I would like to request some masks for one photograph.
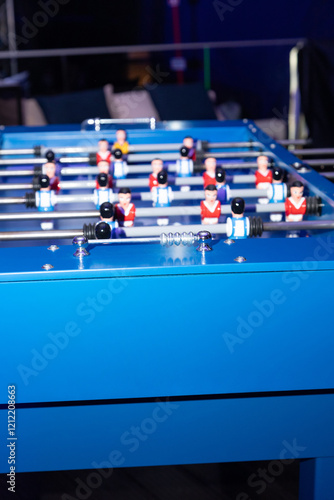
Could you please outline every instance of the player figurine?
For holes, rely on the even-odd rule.
[[[100,206],[105,202],[113,203],[114,199],[114,195],[112,190],[108,186],[108,174],[102,173],[97,176],[96,180],[96,184],[98,187],[94,189],[93,198],[94,203],[97,209],[100,209]]]
[[[220,202],[224,204],[225,202],[226,204],[229,199],[230,195],[230,189],[228,185],[226,183],[226,174],[223,168],[219,166],[217,166],[215,172],[215,176],[217,191],[217,198]]]
[[[189,151],[188,156],[193,162],[196,161],[196,150],[194,144],[194,139],[190,136],[186,136],[183,140],[183,146],[185,146]]]
[[[149,185],[151,192],[153,188],[158,186],[158,182],[157,177],[158,173],[162,171],[163,167],[163,162],[160,158],[156,158],[152,160],[151,164],[152,168],[152,172],[149,177]]]
[[[192,175],[193,171],[193,161],[194,160],[190,159],[189,153],[189,149],[187,147],[183,146],[180,150],[180,158],[177,160],[176,164],[176,168],[177,176],[180,177],[189,177]]]
[[[304,196],[303,197],[304,191],[304,185],[299,181],[294,181],[290,187],[290,197],[285,200],[285,205],[286,221],[298,222],[303,220],[303,216],[305,215],[306,211],[306,200]]]
[[[244,239],[248,236],[250,231],[250,227],[249,218],[244,216],[245,206],[245,202],[243,198],[234,198],[231,202],[231,207],[232,217],[228,217],[226,221],[226,233],[228,238],[233,239]]]
[[[215,158],[214,157],[210,157],[206,159],[204,164],[205,166],[206,171],[203,175],[204,189],[210,184],[215,184],[216,182],[215,177],[216,163],[217,163]]]
[[[49,177],[43,174],[39,176],[39,182],[40,188],[35,194],[35,204],[38,210],[42,212],[49,212],[53,211],[55,206],[57,202],[57,197],[55,191],[51,190]],[[53,230],[54,225],[52,220],[44,220],[41,223],[41,230]]]
[[[116,218],[118,222],[120,227],[130,227],[134,225],[134,221],[136,213],[135,205],[131,201],[131,190],[128,188],[120,188],[118,195],[119,203],[115,206]]]
[[[129,144],[126,139],[127,139],[127,135],[125,130],[121,129],[120,129],[116,131],[116,141],[113,145],[113,150],[118,149],[122,150],[123,155],[127,155],[129,151]]]
[[[221,204],[219,200],[217,200],[217,187],[213,184],[209,184],[205,189],[205,200],[201,202],[201,220],[202,224],[217,224],[219,220],[221,213]]]
[[[102,222],[107,223],[110,227],[111,231],[112,230],[118,227],[118,223],[114,219],[115,212],[113,203],[108,202],[104,202],[100,207],[100,220],[101,221],[97,222],[96,227]]]
[[[113,152],[114,159],[113,164],[113,178],[118,179],[125,179],[127,174],[128,174],[128,168],[127,163],[123,158],[123,154],[121,150],[122,149],[114,149]]]
[[[272,181],[272,171],[268,169],[268,157],[264,155],[261,155],[257,157],[257,162],[258,168],[256,172],[255,173],[255,180],[256,188],[259,189],[268,189]]]
[[[42,174],[47,175],[50,181],[50,188],[51,190],[56,192],[57,194],[60,190],[59,183],[60,182],[59,178],[56,174],[57,166],[56,168],[55,156],[52,150],[50,150],[46,152],[46,156],[47,162],[43,165],[42,170]]]
[[[113,179],[111,175],[109,173],[110,167],[110,163],[107,161],[103,160],[99,162],[97,166],[98,168],[99,174],[106,174],[108,177],[108,187],[111,189],[113,185]],[[99,186],[97,180],[96,181],[96,189],[99,189]]]
[[[268,198],[270,204],[280,203],[284,203],[287,195],[287,187],[285,183],[283,183],[284,171],[279,167],[274,166],[272,173],[272,183],[269,187],[267,191]],[[280,222],[283,217],[281,213],[270,213],[270,220],[274,222]]]
[[[51,190],[49,177],[43,174],[39,176],[39,182],[40,188],[35,194],[35,203],[38,210],[44,212],[53,211],[56,204],[57,200],[55,192]]]
[[[158,187],[153,187],[152,192],[153,206],[162,208],[165,207],[169,207],[171,202],[173,198],[173,194],[170,186],[168,186],[168,176],[166,170],[162,170],[157,174]],[[160,218],[156,221],[158,225],[168,225],[170,219],[166,218]]]
[[[96,155],[96,163],[98,166],[101,161],[106,161],[110,166],[111,158],[111,153],[109,149],[109,142],[105,139],[100,139],[98,143],[98,151]]]

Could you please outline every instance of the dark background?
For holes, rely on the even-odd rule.
[[[17,43],[20,50],[76,47],[109,46],[168,43],[173,43],[172,14],[166,0],[123,0],[119,2],[100,0],[87,1],[69,0],[62,5],[55,0],[41,0],[37,1],[15,0]],[[330,0],[282,0],[278,2],[262,0],[181,0],[180,11],[181,37],[182,42],[280,39],[285,38],[332,39],[334,31],[334,3]],[[287,117],[289,89],[289,51],[291,47],[265,47],[261,48],[211,49],[211,87],[216,91],[218,103],[233,100],[241,104],[243,116],[250,118]],[[170,70],[170,59],[175,53],[154,53],[72,57],[62,58],[24,59],[19,61],[19,70],[29,70],[31,77],[30,95],[51,95],[56,93],[96,88],[112,82],[116,91],[128,90],[141,85],[147,65],[159,64],[162,70],[170,71],[165,83],[176,82],[176,73]],[[203,81],[203,51],[183,51],[183,56],[187,58],[186,82]],[[56,14],[47,16],[47,23],[43,26],[43,16],[37,14],[49,9]],[[3,77],[8,69],[8,63],[2,63]]]

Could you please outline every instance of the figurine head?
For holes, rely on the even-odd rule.
[[[186,136],[183,140],[183,145],[189,149],[190,151],[194,146],[194,139],[190,136]]]
[[[108,174],[102,173],[100,173],[97,177],[97,183],[99,187],[100,188],[104,189],[108,187]]]
[[[219,185],[225,185],[226,179],[226,175],[225,171],[222,167],[218,166],[216,168],[215,175],[216,183]]]
[[[98,143],[98,148],[100,152],[107,152],[109,148],[109,142],[105,139],[100,139]]]
[[[212,204],[216,201],[217,197],[217,187],[213,184],[209,184],[205,189],[205,200],[210,203]]]
[[[56,170],[56,165],[53,161],[51,162],[49,161],[43,165],[43,174],[47,175],[49,179],[52,179],[54,176],[55,178]]]
[[[121,207],[125,209],[129,207],[131,200],[131,190],[128,188],[121,188],[118,193],[118,197]]]
[[[258,168],[259,170],[264,172],[268,169],[269,161],[267,156],[265,155],[261,155],[257,157],[257,162]]]
[[[189,157],[189,149],[187,147],[183,146],[182,146],[180,150],[180,155],[182,159],[185,159]]]
[[[208,157],[205,161],[205,167],[207,172],[209,173],[209,172],[213,174],[215,173],[216,165],[216,159],[213,157]]]
[[[168,176],[166,171],[165,170],[161,170],[158,174],[157,176],[157,180],[159,185],[159,187],[167,187],[168,183]]]
[[[123,144],[125,141],[127,136],[126,135],[126,131],[124,129],[120,129],[116,131],[116,139],[119,144]]]
[[[231,207],[232,217],[239,218],[243,217],[245,209],[245,202],[243,198],[233,198],[231,202]]]
[[[283,180],[284,175],[284,171],[279,167],[274,166],[272,173],[272,182],[275,183],[281,183]]]
[[[100,174],[101,173],[109,174],[110,165],[108,161],[105,161],[103,160],[99,162],[97,166]]]
[[[53,151],[52,150],[48,150],[45,155],[45,159],[46,158],[48,162],[54,162],[55,160],[55,155]]]
[[[122,160],[123,154],[121,150],[119,149],[115,149],[113,152],[113,153],[115,160]]]
[[[163,168],[163,162],[161,159],[157,158],[156,158],[151,161],[152,170],[153,174],[157,176],[157,175]]]
[[[304,189],[304,185],[299,181],[294,181],[290,187],[290,193],[293,200],[297,202],[303,197]]]
[[[39,176],[39,180],[40,190],[42,191],[46,191],[50,190],[50,181],[48,176],[43,174]]]
[[[101,220],[109,220],[109,221],[113,220],[114,214],[114,208],[113,204],[108,202],[104,202],[100,207],[100,216]]]

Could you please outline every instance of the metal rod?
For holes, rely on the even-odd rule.
[[[0,233],[0,241],[38,240],[41,239],[71,239],[77,236],[81,236],[83,233],[82,229],[75,229],[73,230],[30,231],[14,232],[4,232]],[[328,230],[334,228],[334,220],[321,220],[317,221],[285,222],[265,222],[263,225],[265,231],[281,231],[315,230]],[[144,226],[142,227],[122,228],[128,238],[141,238],[160,236],[162,233],[175,232],[175,226]],[[197,225],[184,225],[180,227],[180,231],[185,232],[192,232],[196,233],[200,230],[204,230],[216,234],[226,234],[226,224],[204,225],[195,224]],[[91,244],[98,243],[99,240],[89,240]],[[127,239],[123,239],[119,242],[127,243]],[[102,240],[102,243],[108,243],[110,240]],[[158,241],[154,237],[153,242]],[[135,244],[135,241],[130,242]],[[139,239],[138,242],[142,241]]]
[[[319,174],[329,179],[333,179],[334,177],[334,172],[322,172]]]
[[[203,42],[159,44],[131,45],[102,47],[68,48],[12,51],[0,52],[0,59],[23,58],[38,58],[49,57],[72,56],[81,56],[92,55],[137,53],[144,52],[163,52],[174,51],[178,49],[183,50],[194,50],[206,48],[206,47],[214,49],[249,47],[289,46],[293,46],[297,44],[303,44],[306,40],[299,38],[289,38],[285,39],[253,40],[214,42],[207,41]]]
[[[26,202],[26,198],[24,197],[19,197],[15,198],[0,198],[0,205],[15,204],[23,204]]]
[[[61,181],[58,187],[62,190],[91,189],[95,189],[96,185],[96,180],[88,180],[84,181]],[[114,185],[116,189],[124,187],[133,188],[144,187],[148,187],[148,179],[134,179],[131,178],[127,179],[114,180]],[[202,176],[193,177],[195,176],[186,178],[178,177],[169,180],[169,184],[177,186],[203,186],[203,180]],[[248,183],[250,184],[255,183],[255,175],[236,175],[228,179],[228,183],[241,184]],[[19,190],[26,190],[33,189],[33,184],[25,184],[0,184],[0,191]]]
[[[68,194],[62,195],[56,195],[56,204],[66,204],[90,202],[94,202],[94,194]],[[255,189],[232,189],[230,192],[230,197],[242,197],[246,198],[261,197],[267,197],[267,190]],[[173,200],[205,200],[205,195],[204,190],[197,191],[193,190],[188,192],[178,191],[173,191]],[[22,204],[26,203],[26,197],[16,198],[0,198],[0,204]],[[140,199],[143,201],[148,201],[152,202],[152,193],[148,190],[147,192],[135,193],[133,196],[134,199]]]
[[[332,159],[315,159],[317,160],[308,159],[305,161],[308,165],[313,166],[334,166],[334,158]]]
[[[294,231],[312,229],[323,230],[334,229],[334,220],[323,220],[319,220],[294,222],[264,222],[263,225],[264,231],[283,231],[287,230]]]
[[[143,243],[160,243],[161,241],[160,237],[158,236],[156,237],[145,237],[139,238],[141,237],[131,238],[126,238],[98,240],[97,239],[93,240],[88,240],[88,243],[93,245],[118,244],[129,244],[136,243],[134,244]]]
[[[0,191],[18,190],[22,190],[33,189],[33,184],[26,184],[20,183],[22,184],[0,184]]]
[[[14,0],[6,0],[7,21],[7,25],[8,45],[9,51],[17,52],[16,34],[15,17]],[[18,71],[18,63],[17,58],[13,57],[14,58],[10,58],[11,75],[15,75]]]
[[[308,139],[307,140],[303,139],[286,139],[282,140],[276,141],[280,144],[284,146],[294,146],[294,145],[298,146],[302,146],[306,145],[311,144],[312,141]]]
[[[15,177],[28,176],[32,176],[34,172],[33,169],[28,169],[30,170],[15,170],[11,171],[7,170],[0,170],[0,177]]]
[[[97,167],[62,167],[61,170],[61,176],[91,175],[96,175],[99,173]],[[257,162],[244,162],[240,163],[238,162],[230,163],[232,162],[226,163],[225,162],[220,165],[226,170],[233,169],[242,169],[257,168]],[[32,176],[34,173],[33,169],[28,170],[0,170],[0,177],[17,177]],[[149,174],[152,172],[152,168],[150,164],[147,165],[131,166],[130,174]],[[171,163],[168,167],[168,171],[173,174],[176,170],[176,165]],[[308,162],[311,166],[313,160]],[[329,164],[334,164],[334,159],[333,162]],[[203,168],[204,171],[204,165]]]
[[[30,240],[53,239],[71,239],[77,236],[81,236],[83,233],[82,229],[73,229],[71,230],[61,230],[39,231],[15,232],[4,232],[0,233],[0,241],[11,241]]]
[[[0,213],[0,221],[29,220],[45,220],[87,218],[99,218],[100,215],[98,210],[88,210],[84,211],[61,211],[41,212],[37,211],[33,212],[28,212]],[[185,216],[199,216],[201,212],[201,208],[198,204],[197,206],[157,207],[144,207],[136,209],[136,217],[139,218]],[[285,203],[278,203],[276,204],[264,204],[246,205],[246,212],[254,211],[258,213],[279,213],[285,211]],[[221,215],[230,215],[231,211],[230,204],[221,205]]]
[[[6,166],[19,165],[38,165],[47,163],[45,158],[25,158],[27,159],[21,158],[11,158],[9,159],[0,159],[0,166],[2,165]]]
[[[100,215],[98,210],[91,210],[89,211],[76,211],[60,212],[56,211],[48,212],[26,212],[4,213],[0,213],[0,221],[33,220],[52,220],[65,219],[88,218],[93,218],[98,219]]]
[[[295,149],[293,150],[293,154],[297,156],[307,156],[326,155],[333,155],[334,157],[334,148],[317,148],[313,149]]]

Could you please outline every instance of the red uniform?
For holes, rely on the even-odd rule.
[[[108,187],[111,189],[113,186],[113,179],[111,175],[108,175]],[[100,187],[97,180],[96,181],[96,189],[100,189],[98,188]]]
[[[188,158],[192,159],[194,163],[196,160],[196,151],[195,147],[194,147],[189,150]]]
[[[203,200],[205,201],[201,201],[201,215],[202,223],[207,224],[213,224],[218,223],[218,220],[221,214],[221,205],[220,201],[216,200],[213,206],[208,205],[207,201]]]
[[[292,220],[296,222],[302,221],[304,214],[305,216],[306,210],[306,199],[303,197],[300,199],[298,203],[297,203],[290,197],[285,200],[285,208],[286,216],[292,216]]]
[[[204,187],[204,189],[209,185],[211,184],[216,185],[216,183],[215,174],[212,178],[206,171],[203,175]]]
[[[255,173],[255,181],[256,187],[257,187],[261,188],[260,184],[271,184],[272,182],[272,172],[271,170],[267,170],[265,174],[257,170]],[[264,189],[269,186],[263,186],[263,190]]]
[[[151,191],[153,187],[157,187],[158,185],[157,177],[152,173],[151,173],[149,177],[149,186]]]
[[[51,179],[50,180],[50,188],[51,190],[56,192],[57,194],[60,190],[59,183],[60,182],[59,177],[56,176]]]
[[[131,202],[130,204],[126,211],[121,207],[119,203],[115,206],[116,215],[116,219],[119,223],[120,227],[129,227],[133,226],[134,221],[136,213],[135,205]]]
[[[112,155],[110,151],[107,151],[103,153],[102,152],[98,152],[96,155],[96,161],[97,165],[100,161],[107,161],[110,165],[111,161]]]

